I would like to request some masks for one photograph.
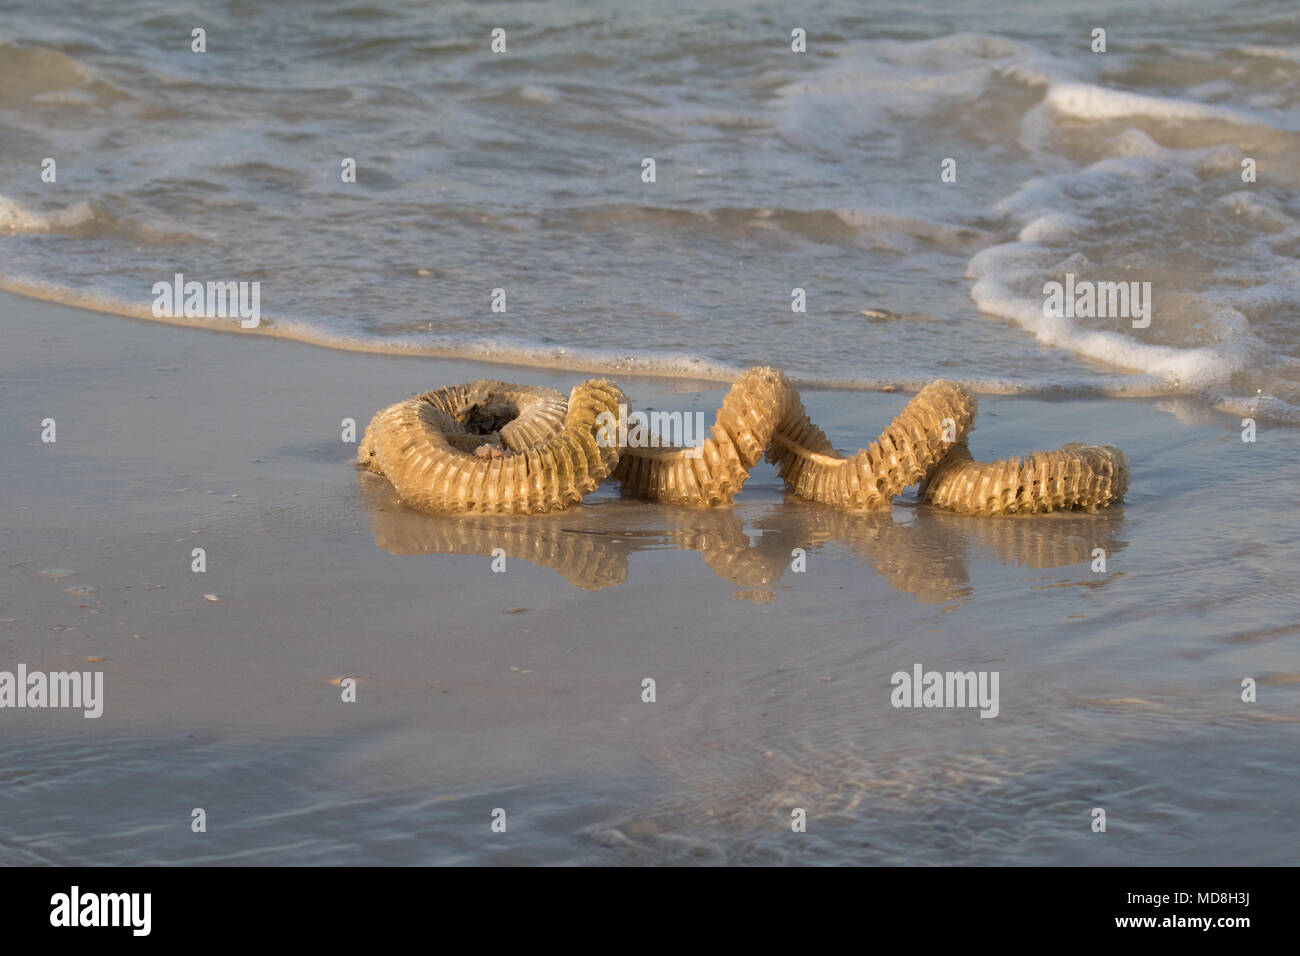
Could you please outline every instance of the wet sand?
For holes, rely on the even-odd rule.
[[[348,353],[273,339],[163,326],[0,294],[0,414],[3,574],[0,590],[0,669],[103,669],[105,715],[92,721],[71,710],[0,709],[0,863],[652,863],[665,862],[1165,864],[1296,863],[1290,833],[1300,805],[1296,751],[1300,682],[1295,569],[1300,566],[1299,434],[1263,424],[1253,445],[1241,442],[1240,421],[1189,401],[983,397],[971,449],[984,460],[1076,440],[1120,444],[1134,467],[1128,500],[1105,514],[1002,519],[959,518],[902,500],[888,514],[852,517],[787,499],[771,467],[760,464],[734,508],[699,512],[624,501],[608,486],[575,511],[539,518],[434,518],[403,511],[380,478],[356,471],[340,422],[354,418],[358,435],[377,409],[417,390],[489,376],[568,389],[582,376],[447,360]],[[941,671],[998,670],[1001,711],[892,708],[890,675],[918,664]],[[810,414],[842,449],[870,442],[908,395],[825,390],[803,392]],[[712,413],[724,391],[717,384],[618,376],[635,406]],[[790,832],[791,809],[807,809],[807,833]],[[208,832],[190,832],[192,808],[207,810]],[[1107,809],[1107,833],[1090,831],[1094,807]],[[1240,701],[1245,676],[1258,680],[1258,701]],[[490,831],[494,808],[506,810],[507,833]],[[342,701],[342,677],[356,679],[356,703]],[[43,419],[56,419],[57,442],[41,442]],[[205,548],[207,572],[191,571],[193,548]],[[641,701],[645,677],[656,680],[657,701]],[[1092,571],[1094,548],[1106,550],[1107,571]],[[492,572],[493,548],[505,551],[506,572]],[[793,549],[806,551],[807,571],[791,569]]]

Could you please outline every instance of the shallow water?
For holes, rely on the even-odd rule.
[[[4,4],[0,49],[0,276],[9,286],[145,309],[159,280],[260,281],[265,321],[283,331],[351,345],[389,344],[611,370],[641,367],[723,378],[748,365],[775,362],[802,382],[915,385],[942,374],[991,391],[1061,389],[1136,394],[1191,393],[1238,413],[1300,422],[1300,199],[1300,25],[1289,2],[1176,4],[1126,13],[1126,6],[1025,3],[814,4],[796,18],[780,3],[636,4],[215,3],[196,16],[162,2],[49,5],[21,0]],[[1128,318],[1045,319],[1043,285],[1063,278],[1151,282],[1151,325],[1137,330]],[[792,27],[808,30],[808,53],[789,51]],[[189,52],[193,27],[207,29],[208,53]],[[491,29],[507,29],[507,52],[489,52]],[[39,161],[57,160],[57,183],[41,182]],[[341,182],[342,158],[357,160],[357,183]],[[1107,52],[1091,52],[1091,31],[1107,29]],[[806,290],[807,313],[791,312],[793,288]],[[656,159],[656,182],[641,181],[642,158]],[[956,158],[956,182],[941,182],[943,159]],[[506,290],[506,312],[491,311],[492,289]],[[1242,159],[1255,160],[1257,182],[1242,182]]]

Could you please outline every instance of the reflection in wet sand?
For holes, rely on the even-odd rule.
[[[977,555],[999,560],[1004,564],[1033,569],[1053,568],[1074,565],[1092,565],[1095,549],[1102,548],[1108,558],[1123,549],[1127,543],[1118,537],[1123,527],[1122,508],[1095,514],[1063,512],[1046,515],[1010,517],[1004,520],[991,520],[926,509],[926,520],[964,537]]]
[[[1099,514],[1063,514],[992,518],[961,516],[921,506],[907,509],[905,522],[892,513],[848,514],[788,498],[782,503],[713,510],[677,508],[614,499],[555,515],[433,517],[405,509],[389,486],[362,473],[362,492],[377,547],[395,554],[473,554],[490,557],[497,548],[509,557],[556,571],[578,589],[597,590],[622,584],[628,577],[628,556],[646,550],[696,551],[715,574],[738,587],[736,598],[768,602],[776,597],[772,588],[791,567],[795,548],[810,553],[837,547],[869,564],[896,589],[912,595],[921,603],[965,602],[972,594],[965,560],[968,553],[1028,569],[1088,565],[1099,547],[1109,556],[1121,550],[1122,508]]]
[[[918,602],[934,604],[963,600],[971,594],[965,560],[965,541],[961,534],[929,521],[928,511],[916,511],[906,524],[897,521],[891,512],[858,516],[818,508],[801,517],[802,530],[812,547],[823,547],[836,543],[874,568],[895,589],[913,595]]]

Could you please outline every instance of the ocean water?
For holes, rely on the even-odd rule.
[[[490,356],[539,366],[656,371],[722,380],[751,364],[776,364],[804,384],[910,387],[943,375],[988,391],[1191,396],[1235,413],[1300,422],[1300,18],[1291,2],[1105,3],[811,3],[631,3],[215,2],[199,8],[160,2],[50,4],[0,1],[0,284],[117,310],[149,310],[159,280],[260,281],[263,329],[344,346]],[[1044,285],[1064,278],[1149,283],[1150,324],[1137,329],[1129,317],[1044,317]],[[807,30],[807,53],[790,51],[793,28]],[[193,28],[206,30],[206,53],[191,52]],[[44,158],[56,160],[56,182],[41,181]],[[343,159],[356,160],[356,183],[342,181]],[[506,52],[489,49],[496,27],[505,30]],[[805,290],[806,312],[792,312],[793,289]],[[1106,30],[1106,52],[1092,52],[1096,27]],[[644,158],[655,159],[655,182],[642,181]],[[505,290],[505,312],[491,309],[496,288]],[[955,181],[943,181],[944,160],[955,160]]]

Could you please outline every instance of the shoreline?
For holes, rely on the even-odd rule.
[[[519,350],[487,355],[472,348],[427,346],[335,337],[293,323],[267,318],[255,329],[242,328],[237,319],[155,317],[148,307],[129,305],[13,279],[0,279],[0,295],[9,295],[91,313],[194,330],[287,341],[347,353],[438,359],[511,369],[539,368],[558,373],[580,373],[616,379],[619,375],[642,380],[662,380],[688,385],[713,386],[729,383],[745,369],[720,367],[716,372],[701,372],[657,366],[639,367],[592,360],[563,361],[539,347],[535,353],[520,345]],[[1156,384],[1108,389],[1084,385],[1031,386],[975,380],[961,380],[974,394],[1068,399],[1099,398],[1122,400],[1171,399],[1198,402],[1217,411],[1233,414],[1218,407],[1209,396],[1181,392]],[[933,379],[812,380],[791,375],[790,382],[802,390],[885,393],[918,391]],[[646,360],[672,363],[673,357]]]

